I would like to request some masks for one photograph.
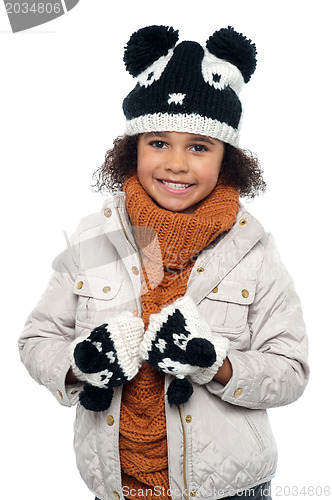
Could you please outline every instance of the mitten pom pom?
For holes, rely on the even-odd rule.
[[[101,388],[95,387],[89,384],[85,384],[84,387],[79,396],[80,403],[85,409],[90,411],[99,412],[104,411],[108,409],[111,403],[113,396],[113,389],[110,387],[105,389]]]
[[[187,402],[191,396],[193,392],[193,387],[191,383],[186,379],[180,379],[174,378],[170,384],[167,391],[167,396],[170,406],[174,405],[178,406]]]
[[[256,55],[257,53],[255,44],[251,40],[246,38],[243,34],[237,32],[230,26],[227,28],[223,28],[213,34],[207,41],[206,46],[210,53],[221,59],[225,60],[236,66],[242,74],[245,84],[249,81],[256,68]]]
[[[214,347],[212,343],[206,339],[200,338],[192,338],[187,344],[186,353],[189,361],[191,365],[196,366],[203,368],[209,367],[213,365],[216,360],[216,353]]]
[[[82,372],[87,373],[95,373],[98,369],[98,355],[99,353],[97,349],[91,342],[85,340],[77,344],[74,351],[74,358],[76,365]]]
[[[166,55],[169,49],[174,47],[178,39],[178,32],[171,27],[161,26],[154,26],[156,25],[142,28],[132,34],[125,48],[124,57],[123,59],[127,70],[132,76],[136,77],[160,57]]]

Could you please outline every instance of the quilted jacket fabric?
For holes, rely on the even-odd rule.
[[[219,499],[270,480],[276,472],[277,452],[266,409],[291,403],[300,397],[308,381],[307,340],[300,303],[291,278],[280,259],[274,240],[244,208],[240,207],[237,220],[232,229],[218,238],[199,255],[189,279],[187,290],[215,334],[227,337],[231,343],[229,358],[233,368],[233,375],[226,387],[214,380],[204,386],[194,385],[194,393],[187,404],[177,407],[166,405],[170,490],[173,500],[191,498]],[[79,470],[88,487],[101,500],[123,499],[128,493],[122,484],[118,447],[121,388],[116,388],[110,408],[101,414],[87,411],[77,402],[81,386],[65,386],[65,378],[70,366],[68,345],[76,338],[124,311],[140,310],[140,260],[125,207],[125,193],[119,193],[106,201],[101,212],[90,216],[81,221],[68,247],[53,263],[54,272],[45,292],[29,317],[19,341],[21,359],[34,379],[47,387],[63,406],[77,405],[74,446]],[[171,376],[166,375],[165,391],[171,380]]]

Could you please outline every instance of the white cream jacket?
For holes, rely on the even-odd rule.
[[[201,313],[209,323],[214,334],[226,336],[231,342],[229,357],[234,374],[226,387],[214,380],[204,386],[194,385],[194,393],[188,402],[180,407],[166,407],[170,492],[174,500],[189,499],[220,499],[271,479],[276,472],[277,452],[266,409],[291,403],[300,397],[308,381],[307,340],[300,303],[289,274],[281,262],[274,240],[250,214],[240,207],[236,222],[230,231],[220,237],[199,255],[189,278],[187,292],[195,301]],[[121,389],[117,387],[109,410],[99,413],[87,411],[77,402],[81,386],[65,387],[65,377],[70,367],[69,344],[76,338],[125,310],[141,310],[140,256],[137,251],[125,206],[125,193],[119,193],[106,201],[101,212],[81,220],[69,247],[53,262],[54,272],[46,290],[28,319],[19,341],[20,357],[34,380],[47,387],[63,406],[77,405],[74,446],[79,470],[88,487],[101,500],[121,500],[130,492],[122,485],[118,446]],[[165,382],[165,391],[171,379],[167,374]]]

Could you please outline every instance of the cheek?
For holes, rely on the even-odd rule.
[[[212,190],[214,188],[218,181],[221,170],[221,162],[217,161],[216,161],[212,164],[206,165],[205,176],[206,180],[206,184],[212,186]]]
[[[144,176],[144,172],[145,172],[147,167],[145,167],[149,164],[148,157],[145,147],[140,142],[138,143],[137,152],[137,171],[138,177]]]
[[[216,162],[215,169],[215,176],[218,181],[220,174],[222,170],[222,168],[223,154],[220,159]]]
[[[214,173],[214,175],[211,175],[207,183],[207,189],[208,187],[211,192],[214,189],[217,184],[219,177],[219,170],[216,170]]]
[[[153,166],[150,159],[146,155],[142,155],[138,154],[137,159],[137,173],[138,179],[145,190],[146,191],[150,194],[152,183]]]
[[[149,164],[145,156],[146,155],[140,154],[138,151],[137,160],[137,173],[139,180],[143,179],[147,174],[149,170]]]
[[[145,183],[146,175],[144,173],[144,167],[143,169],[139,163],[137,165],[137,173],[138,179],[143,187],[145,187]]]

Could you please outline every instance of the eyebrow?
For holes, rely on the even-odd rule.
[[[166,133],[162,132],[148,132],[144,133],[144,136],[149,137],[153,137],[157,136],[164,137],[166,136]]]
[[[204,142],[213,145],[215,145],[215,142],[213,140],[206,136],[202,136],[198,135],[192,138],[192,141]],[[167,133],[163,132],[148,132],[144,134],[147,137],[157,137],[155,136],[162,137],[167,137]]]
[[[196,136],[192,139],[195,141],[204,142],[214,145],[216,143],[208,137],[206,136]]]

